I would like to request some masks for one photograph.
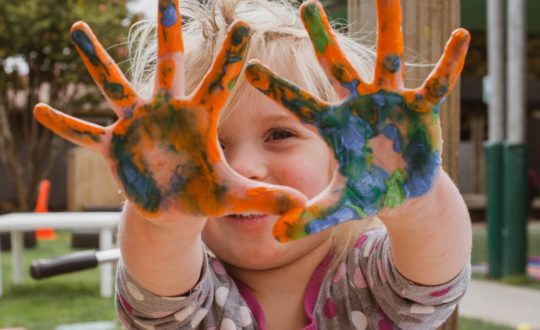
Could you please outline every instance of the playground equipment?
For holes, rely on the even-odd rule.
[[[48,213],[48,204],[50,188],[50,181],[47,179],[45,179],[40,182],[38,192],[38,196],[37,201],[34,212],[37,213]],[[38,228],[35,233],[37,240],[56,240],[57,236],[55,230],[51,228]]]
[[[32,262],[30,268],[30,273],[33,279],[42,279],[58,275],[85,270],[94,268],[101,264],[115,263],[119,259],[120,255],[120,249],[109,249],[111,250],[97,251],[84,251],[67,254],[56,258],[48,259],[40,259]]]
[[[113,248],[113,233],[116,228],[120,218],[120,212],[80,212],[36,213],[19,213],[0,215],[0,232],[9,232],[11,237],[11,259],[13,284],[17,285],[23,283],[22,260],[23,255],[22,238],[23,231],[32,230],[43,227],[43,224],[55,229],[72,230],[85,229],[98,230],[100,234],[100,250],[107,250]],[[100,292],[103,297],[110,297],[113,293],[113,272],[112,265],[105,264],[100,269],[101,279],[100,288]]]

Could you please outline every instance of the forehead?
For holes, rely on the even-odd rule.
[[[259,91],[248,83],[244,77],[241,77],[228,105],[222,114],[224,120],[235,113],[240,111],[243,115],[258,116],[273,116],[278,115],[293,116],[288,110],[268,96]],[[299,77],[299,74],[295,74],[294,69],[287,70],[289,65],[278,66],[268,65],[273,71],[281,77],[286,79],[303,88],[304,86]]]
[[[246,81],[245,83],[247,84],[244,93],[237,101],[230,105],[229,111],[234,112],[239,112],[239,114],[246,115],[252,117],[261,118],[278,117],[294,117],[290,111],[250,85]]]
[[[322,70],[315,70],[314,66],[318,64],[308,39],[291,43],[284,40],[276,40],[265,43],[265,47],[254,47],[253,52],[249,54],[246,62],[255,57],[259,62],[269,67],[276,75],[289,81],[311,93],[318,95],[323,88],[320,84],[324,74]],[[242,74],[239,78],[230,98],[227,106],[222,113],[222,120],[226,120],[233,112],[245,110],[251,112],[251,115],[272,114],[279,113],[294,116],[267,96],[257,90],[250,85]]]

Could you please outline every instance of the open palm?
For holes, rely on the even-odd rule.
[[[75,143],[98,151],[106,157],[127,197],[143,215],[152,218],[169,218],[179,213],[215,217],[231,212],[258,211],[275,214],[282,214],[291,208],[305,203],[305,198],[295,190],[256,183],[240,176],[227,165],[218,144],[217,131],[218,116],[226,101],[230,91],[243,66],[246,47],[249,37],[249,27],[243,22],[235,22],[230,28],[222,50],[199,86],[191,95],[184,96],[184,54],[181,17],[177,0],[160,1],[158,24],[158,43],[155,86],[152,100],[141,99],[129,84],[118,67],[99,43],[88,26],[81,22],[74,24],[71,32],[73,40],[91,75],[119,119],[111,126],[103,127],[68,116],[43,104],[36,105],[35,118],[44,125],[63,137]]]
[[[310,0],[301,5],[301,16],[312,41],[317,56],[338,93],[343,99],[337,103],[328,103],[274,74],[270,69],[255,61],[249,63],[246,73],[250,83],[277,102],[290,110],[303,122],[317,127],[322,136],[334,151],[339,167],[330,186],[321,194],[309,202],[307,208],[290,212],[280,219],[274,228],[274,236],[282,242],[312,234],[345,221],[370,217],[385,209],[399,206],[408,199],[421,196],[430,190],[441,163],[442,140],[439,113],[440,106],[455,84],[462,69],[470,38],[467,30],[459,29],[454,32],[440,61],[421,87],[409,90],[404,87],[403,34],[401,30],[401,11],[400,0],[377,0],[378,29],[377,40],[377,52],[374,76],[372,83],[364,82],[349,62],[337,43],[322,6],[315,0]]]

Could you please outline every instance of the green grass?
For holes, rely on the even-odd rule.
[[[50,330],[61,324],[102,321],[112,321],[116,320],[113,298],[102,298],[99,294],[99,273],[98,269],[68,274],[38,281],[32,279],[26,274],[25,283],[19,287],[11,284],[11,273],[10,252],[3,252],[1,256],[4,286],[4,295],[0,300],[0,328],[7,327],[23,327],[29,330]],[[27,270],[31,261],[42,258],[51,258],[71,252],[70,243],[70,234],[66,232],[59,232],[59,239],[55,241],[41,241],[36,249],[32,249],[24,251],[24,269]],[[472,257],[473,263],[487,262],[487,248],[485,226],[475,226],[473,230],[474,234],[474,245]],[[462,317],[459,326],[459,330],[505,330],[510,328]],[[540,255],[540,224],[535,224],[529,227],[529,250],[531,255]],[[511,284],[525,285],[533,288],[540,289],[540,281],[530,281],[523,278],[513,278]],[[473,274],[473,277],[485,279],[485,275]]]
[[[460,317],[458,327],[459,330],[510,330],[515,328],[495,324],[486,322],[481,320],[470,318]]]
[[[27,271],[32,260],[43,258],[51,258],[71,252],[70,243],[70,234],[60,232],[58,241],[40,241],[36,249],[25,250],[24,255],[25,284],[14,287],[11,281],[11,265],[9,252],[3,252],[1,256],[4,294],[0,299],[0,327],[23,327],[29,330],[38,330],[53,329],[57,326],[63,324],[98,321],[111,321],[116,320],[113,298],[102,298],[99,293],[99,270],[95,269],[63,275],[37,281],[32,279]]]
[[[478,224],[473,226],[473,240],[472,263],[475,264],[485,262],[487,262],[487,237],[486,228],[484,224]],[[535,222],[533,223],[529,223],[528,230],[528,247],[530,255],[540,256],[540,222]]]
[[[473,239],[472,264],[487,263],[487,236],[485,224],[478,224],[473,226]],[[528,251],[529,255],[540,256],[540,222],[530,222],[528,226]],[[516,277],[507,278],[501,281],[501,282],[513,285],[524,286],[531,288],[540,290],[540,281],[535,280],[528,278],[525,276],[514,276]],[[487,279],[484,274],[473,274],[473,278],[480,279]]]

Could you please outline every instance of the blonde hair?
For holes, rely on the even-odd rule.
[[[299,85],[311,93],[328,101],[334,102],[340,100],[317,59],[308,35],[303,26],[298,14],[298,9],[286,1],[244,0],[208,0],[203,4],[194,0],[182,1],[183,31],[185,50],[185,86],[186,94],[190,94],[198,85],[222,46],[228,28],[237,18],[245,21],[251,25],[251,34],[246,60],[256,58],[270,67],[279,74]],[[153,86],[156,55],[156,20],[144,20],[134,25],[129,34],[130,68],[132,84],[141,95],[149,97]],[[373,69],[374,55],[373,50],[336,31],[337,39],[349,60],[364,81],[371,81]],[[333,261],[330,268],[334,270],[369,222],[353,221],[337,226],[334,230]],[[221,114],[221,120],[227,117],[237,104],[249,98],[254,89],[245,80],[243,72],[238,79],[225,108]]]

